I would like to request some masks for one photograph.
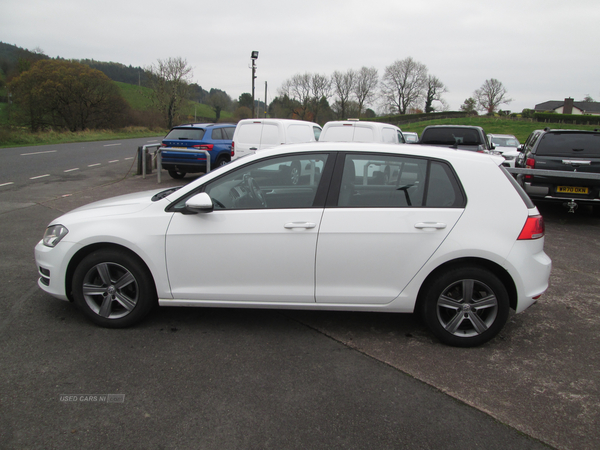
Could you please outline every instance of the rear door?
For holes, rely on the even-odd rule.
[[[261,139],[263,123],[258,120],[256,121],[242,121],[237,125],[233,141],[235,145],[235,153],[234,158],[239,158],[255,152],[259,147]]]
[[[383,304],[393,301],[446,238],[463,213],[466,200],[452,169],[447,163],[420,158],[393,155],[347,154],[342,165],[337,165],[331,195],[335,196],[334,203],[324,210],[319,236],[316,263],[316,301],[322,303],[345,304]]]

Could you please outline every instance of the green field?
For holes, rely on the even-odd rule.
[[[115,82],[120,89],[123,96],[133,110],[146,110],[152,108],[152,89],[120,82]],[[216,115],[210,106],[196,102],[189,101],[182,111],[182,115],[184,118],[184,122],[193,122],[199,118],[215,120]],[[232,113],[221,111],[221,120],[231,119]]]
[[[538,129],[542,129],[546,127],[558,129],[574,129],[593,130],[599,128],[598,125],[575,125],[556,123],[542,123],[524,119],[494,118],[496,117],[469,117],[471,118],[449,119],[445,119],[426,121],[399,126],[404,131],[416,132],[420,135],[425,127],[429,125],[439,125],[443,124],[466,125],[481,126],[487,134],[510,134],[515,136],[523,144],[532,131]],[[556,119],[560,118],[559,114]]]

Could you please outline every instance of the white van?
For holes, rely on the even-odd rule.
[[[285,119],[244,119],[238,122],[233,138],[232,146],[233,152],[232,160],[239,158],[248,154],[252,154],[259,150],[265,149],[285,144],[313,142],[318,140],[322,129],[317,123],[299,120]]]
[[[354,120],[349,120],[345,121],[333,121],[327,122],[324,126],[321,134],[319,140],[323,142],[370,142],[400,144],[405,142],[401,129],[391,124],[375,122]]]

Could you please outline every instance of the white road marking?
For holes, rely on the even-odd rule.
[[[110,163],[108,164],[113,163],[119,162],[119,160],[113,160],[108,162]]]
[[[101,163],[97,163],[93,164],[87,166],[89,167],[92,167],[101,165]]]
[[[56,153],[57,151],[58,150],[54,150],[52,151],[43,151],[39,152],[27,153],[21,154],[21,156],[38,155],[39,154]]]
[[[51,175],[49,174],[46,174],[38,176],[34,177],[31,177],[30,180],[33,180],[41,178],[48,177]]]
[[[108,144],[102,145],[106,147],[111,146],[119,146],[123,144],[121,143],[116,143],[114,144]]]
[[[125,160],[131,160],[135,158],[136,157],[129,157],[125,158]]]
[[[64,170],[64,173],[66,173],[79,170],[79,168],[71,168],[73,169]]]
[[[0,187],[14,184],[14,182],[8,182],[6,183],[0,184]]]

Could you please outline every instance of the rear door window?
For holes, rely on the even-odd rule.
[[[405,156],[368,154],[346,154],[345,159],[337,207],[395,207],[463,208],[467,202],[460,184],[452,168],[445,162]]]

